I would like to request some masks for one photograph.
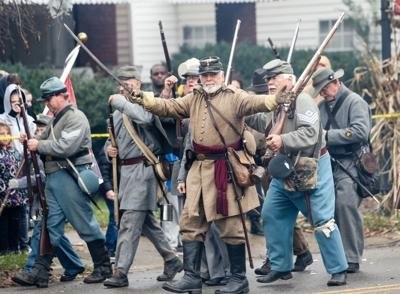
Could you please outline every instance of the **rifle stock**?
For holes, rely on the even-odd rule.
[[[115,221],[118,227],[119,221],[119,210],[118,189],[118,162],[117,157],[113,157],[112,160],[112,176],[113,180],[114,202],[114,215]],[[115,132],[113,119],[112,108],[110,104],[109,105],[109,133],[112,147],[117,147],[116,141],[115,138]]]
[[[163,26],[161,21],[160,19],[159,24],[160,37],[161,39],[162,45],[165,58],[167,69],[170,75],[171,73],[172,75],[172,66],[170,57],[166,41],[165,34],[163,28]],[[175,84],[172,89],[172,94],[173,98],[176,98],[176,89]]]
[[[52,253],[52,247],[50,241],[49,233],[47,229],[47,224],[48,208],[44,192],[44,187],[40,173],[40,168],[39,166],[36,152],[30,150],[30,154],[32,161],[34,169],[36,183],[39,199],[40,204],[42,208],[42,221],[41,225],[40,248],[40,255],[48,254]],[[26,135],[28,139],[32,138],[31,136],[27,118],[25,106],[21,92],[20,88],[18,86],[18,90],[20,101],[21,114]],[[25,158],[25,162],[30,159]],[[29,173],[26,177],[30,177]]]

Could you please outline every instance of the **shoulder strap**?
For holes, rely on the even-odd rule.
[[[127,130],[131,137],[142,152],[149,162],[153,165],[158,162],[158,160],[154,153],[149,149],[147,145],[144,144],[144,143],[135,130],[131,121],[126,114],[123,114],[123,122]]]
[[[335,119],[335,116],[339,109],[343,103],[345,98],[349,96],[350,95],[342,95],[336,102],[332,110],[332,112],[329,108],[329,106],[327,102],[323,103],[325,107],[326,111],[328,115],[328,119],[326,124],[325,127],[326,130],[330,129],[331,124],[335,124],[337,127],[337,123]]]
[[[221,140],[225,147],[227,147],[227,145],[224,138],[221,133],[218,127],[213,114],[211,110],[211,106],[212,108],[210,101],[209,102],[208,97],[205,97],[205,100],[207,105],[207,109],[209,114],[214,127],[216,130]]]
[[[215,106],[211,104],[211,102],[207,99],[206,98],[206,102],[208,106],[209,107],[207,108],[211,108],[227,123],[233,130],[238,136],[242,137],[242,135],[232,123],[232,122],[227,119]],[[209,110],[209,114],[210,112],[211,109]]]

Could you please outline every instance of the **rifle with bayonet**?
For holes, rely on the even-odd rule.
[[[289,104],[285,104],[281,106],[278,112],[277,119],[275,123],[272,127],[269,132],[266,136],[273,134],[281,134],[283,130],[283,127],[288,117],[289,110],[293,108],[292,104],[295,105],[297,96],[299,95],[307,84],[313,73],[316,69],[318,65],[319,60],[323,51],[327,46],[337,29],[342,22],[344,18],[344,12],[339,17],[334,25],[312,58],[309,62],[301,75],[293,87],[291,91],[295,99]],[[263,164],[266,168],[274,154],[274,153],[271,149],[267,148],[266,152],[263,157]]]
[[[299,29],[300,24],[301,20],[300,18],[299,20],[296,27],[293,38],[292,39],[291,45],[289,50],[287,60],[286,60],[290,65],[292,57],[294,51],[295,45],[297,41]]]
[[[48,206],[45,197],[44,186],[40,172],[40,168],[38,162],[37,155],[35,151],[30,151],[30,158],[31,158],[34,170],[36,184],[39,200],[42,210],[41,234],[40,239],[40,255],[50,254],[52,251],[52,247],[50,241],[49,233],[47,229]],[[21,89],[18,87],[19,98],[20,100],[21,116],[23,120],[24,129],[28,140],[32,138],[31,136],[26,112],[25,103],[21,94]],[[30,173],[27,174],[27,179],[30,178]],[[29,160],[29,158],[25,158],[25,162]],[[27,142],[25,139],[25,143]]]
[[[232,63],[235,50],[236,46],[237,39],[239,28],[240,28],[241,20],[238,19],[237,22],[235,30],[231,48],[230,54],[227,67],[225,78],[225,85],[228,85],[230,80],[230,76],[232,68]]]

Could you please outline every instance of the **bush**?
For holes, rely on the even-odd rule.
[[[256,68],[259,68],[272,59],[276,58],[273,54],[271,49],[266,47],[247,43],[241,43],[237,45],[232,66],[233,72],[239,72],[244,80],[245,87],[248,87],[251,83],[252,74]],[[223,42],[217,44],[213,45],[208,44],[202,49],[183,46],[180,48],[180,52],[172,56],[172,60],[175,74],[180,63],[191,57],[202,58],[202,57],[215,55],[220,57],[225,68],[228,64],[231,45]],[[345,71],[344,82],[352,78],[354,68],[361,64],[361,58],[353,52],[338,52],[336,53],[326,53],[331,62],[334,69],[343,68]],[[300,76],[303,71],[315,52],[317,48],[314,50],[295,50],[292,59],[292,65],[296,75]],[[280,58],[285,60],[290,48],[279,48]]]

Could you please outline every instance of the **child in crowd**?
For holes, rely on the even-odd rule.
[[[19,224],[21,219],[26,212],[26,206],[28,201],[27,190],[19,190],[9,189],[8,184],[9,180],[16,177],[17,171],[21,162],[21,154],[13,147],[11,137],[11,128],[5,123],[0,123],[0,197],[1,205],[4,206],[0,218],[0,230],[1,234],[0,243],[0,254],[5,254],[9,252],[17,252],[20,250],[19,243],[21,232]],[[6,199],[7,190],[8,192],[8,198]]]

